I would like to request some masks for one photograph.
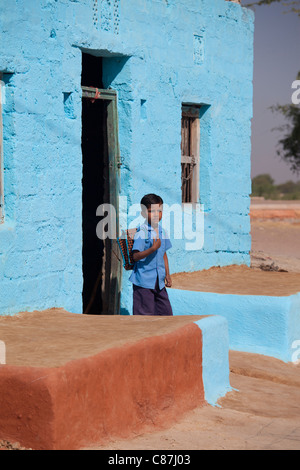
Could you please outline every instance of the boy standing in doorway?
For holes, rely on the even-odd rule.
[[[172,316],[173,314],[166,287],[171,287],[172,283],[169,271],[169,265],[166,251],[172,246],[170,241],[159,223],[162,217],[163,205],[163,201],[161,197],[154,194],[148,194],[143,197],[141,201],[142,215],[145,219],[145,223],[139,228],[134,238],[134,242],[132,250],[135,264],[133,270],[130,280],[133,284],[133,315],[149,315]]]

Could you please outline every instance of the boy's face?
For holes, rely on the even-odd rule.
[[[163,206],[159,204],[154,204],[145,210],[147,210],[147,212],[143,214],[144,216],[147,220],[150,225],[154,227],[157,227],[162,217]]]

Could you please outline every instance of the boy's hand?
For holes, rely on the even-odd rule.
[[[153,252],[159,249],[161,245],[161,241],[158,237],[158,239],[154,239],[152,247],[153,251]]]
[[[167,275],[165,279],[166,288],[167,287],[172,287],[172,280],[170,275]]]
[[[146,250],[141,252],[136,250],[134,251],[133,252],[133,258],[134,262],[137,262],[148,256],[153,253],[160,248],[161,244],[161,240],[158,238],[159,239],[154,239],[153,244],[151,247]]]

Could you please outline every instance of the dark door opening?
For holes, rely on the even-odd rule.
[[[109,204],[113,205],[118,215],[119,178],[119,165],[120,157],[119,152],[117,96],[115,90],[102,90],[102,59],[88,54],[83,54],[82,65],[82,161],[83,167],[82,190],[82,234],[83,238],[82,257],[83,281],[83,313],[112,315],[119,314],[122,267],[121,261],[118,257],[117,239],[108,239],[102,240],[98,238],[96,230],[99,220],[97,213],[98,207],[103,204]]]
[[[103,312],[103,302],[102,285],[104,254],[104,241],[98,238],[96,232],[96,227],[99,220],[96,215],[98,206],[108,202],[109,181],[108,168],[107,114],[107,109],[108,103],[103,100],[97,100],[83,99],[82,110],[82,146],[83,164],[82,197],[83,249],[82,251],[83,261],[83,313],[100,314]]]
[[[91,55],[92,54],[82,53],[82,66],[81,85],[87,87],[92,87],[96,88],[103,89],[103,58]]]

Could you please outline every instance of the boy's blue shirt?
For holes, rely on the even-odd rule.
[[[159,288],[162,289],[165,287],[165,278],[166,274],[165,272],[164,255],[166,251],[172,247],[170,240],[165,232],[159,224],[159,237],[161,240],[161,245],[159,249],[145,258],[135,263],[132,273],[129,280],[135,285],[146,288],[154,289],[155,287],[157,276],[159,281]],[[135,235],[134,242],[132,250],[140,251],[145,251],[153,245],[153,240],[157,238],[157,234],[151,225],[145,222],[139,229]]]

